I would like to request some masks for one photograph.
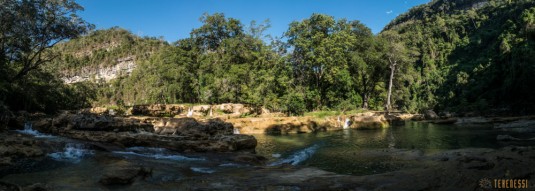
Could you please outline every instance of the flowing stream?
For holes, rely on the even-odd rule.
[[[258,141],[257,153],[268,158],[267,166],[289,165],[313,167],[342,174],[359,175],[376,174],[418,166],[418,161],[410,159],[424,154],[447,150],[465,148],[498,148],[505,146],[496,140],[496,136],[503,133],[489,125],[472,126],[441,125],[413,122],[407,122],[405,126],[393,127],[377,130],[358,130],[346,129],[338,131],[304,134],[282,135],[255,135]],[[234,154],[208,154],[204,153],[190,154],[179,153],[160,148],[135,147],[106,151],[91,144],[64,138],[43,134],[31,129],[31,123],[19,133],[31,135],[55,145],[52,150],[47,153],[43,160],[26,164],[24,169],[17,169],[0,175],[0,181],[14,183],[20,185],[27,185],[37,182],[42,182],[53,186],[59,190],[102,190],[95,187],[104,170],[114,165],[119,161],[126,161],[152,169],[152,176],[138,184],[147,184],[141,187],[147,189],[166,189],[155,186],[170,185],[193,176],[202,176],[208,174],[222,174],[239,171],[246,172],[254,166],[240,164],[227,160]]]

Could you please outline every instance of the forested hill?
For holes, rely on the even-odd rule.
[[[418,108],[431,108],[435,107],[442,110],[520,113],[531,112],[535,111],[535,90],[533,86],[535,82],[535,57],[535,1],[529,0],[461,0],[457,1],[438,0],[413,8],[406,13],[401,15],[386,26],[383,32],[395,32],[400,34],[403,41],[410,50],[418,53],[414,55],[415,59],[411,64],[413,71],[403,74],[414,80],[411,85],[411,103],[415,103]]]
[[[202,15],[200,27],[192,30],[189,37],[172,43],[150,37],[140,37],[117,27],[106,30],[97,30],[54,46],[52,52],[61,53],[58,58],[41,66],[39,70],[29,72],[27,78],[5,86],[13,90],[0,92],[0,102],[17,109],[51,110],[64,108],[59,106],[49,109],[49,103],[60,103],[73,107],[92,105],[110,105],[129,106],[137,104],[170,103],[193,103],[214,104],[231,102],[248,104],[291,114],[302,114],[307,111],[324,110],[384,109],[413,112],[419,112],[431,109],[442,111],[519,114],[535,112],[534,79],[535,69],[535,2],[530,0],[460,0],[456,1],[437,0],[416,7],[394,19],[379,35],[374,35],[368,27],[356,20],[352,21],[323,14],[313,14],[308,18],[291,23],[281,39],[268,38],[263,32],[269,27],[269,23],[252,23],[248,26],[237,19],[227,17],[221,13]],[[59,95],[75,95],[77,104],[55,99],[35,99],[42,90],[54,90]],[[51,74],[50,70],[67,83],[70,94],[64,92],[61,86],[43,83],[37,74]],[[4,71],[18,70],[14,64]],[[48,86],[61,87],[53,89]]]
[[[46,66],[55,71],[59,71],[59,75],[65,80],[71,80],[67,82],[87,81],[88,80],[112,79],[125,74],[117,74],[123,70],[130,72],[135,68],[136,62],[140,62],[146,60],[153,54],[161,49],[162,47],[169,46],[168,43],[160,39],[152,37],[139,37],[124,29],[117,27],[113,27],[109,29],[92,31],[87,35],[58,44],[53,47],[53,51],[59,53],[59,57]]]

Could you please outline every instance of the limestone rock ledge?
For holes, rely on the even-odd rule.
[[[175,119],[170,123],[163,127],[147,122],[129,118],[100,115],[65,112],[52,118],[44,118],[39,120],[33,121],[33,128],[42,132],[83,140],[89,141],[110,143],[125,147],[137,146],[156,147],[160,147],[181,152],[230,152],[239,151],[254,152],[257,143],[255,137],[248,135],[234,135],[232,125],[217,119],[200,122],[192,118]],[[157,119],[164,121],[167,119]]]

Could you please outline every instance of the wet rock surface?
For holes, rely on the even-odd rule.
[[[244,151],[253,152],[256,145],[256,140],[253,136],[245,135],[234,135],[232,125],[216,119],[204,121],[200,122],[192,118],[173,119],[165,118],[159,118],[153,119],[153,123],[130,118],[103,116],[105,115],[83,114],[63,113],[51,119],[45,118],[34,122],[33,127],[38,130],[44,132],[77,139],[89,141],[110,143],[125,147],[139,146],[156,147],[160,147],[182,152],[221,152]]]
[[[11,165],[15,161],[22,158],[34,158],[43,156],[45,154],[39,145],[40,141],[34,139],[29,137],[22,136],[18,134],[10,133],[2,133],[0,136],[0,168]]]
[[[424,154],[419,151],[408,150],[374,151],[368,151],[375,155],[388,154],[397,157],[401,160],[418,160],[422,165],[415,168],[373,175],[361,176],[342,175],[328,172],[314,168],[303,168],[287,166],[258,168],[246,173],[227,174],[223,176],[216,174],[207,175],[201,178],[193,177],[181,182],[181,188],[196,190],[202,190],[206,189],[213,190],[293,190],[483,190],[479,185],[479,181],[484,178],[495,179],[528,179],[530,189],[535,187],[535,169],[529,167],[535,165],[535,149],[531,147],[507,147],[499,150],[489,149],[461,149],[429,154]],[[207,178],[210,182],[204,182]]]
[[[0,190],[5,191],[21,191],[21,189],[18,185],[2,182],[0,182]]]
[[[398,161],[417,161],[419,165],[391,172],[369,175],[357,176],[338,174],[311,167],[286,165],[272,166],[266,166],[265,159],[261,156],[250,154],[241,154],[221,153],[234,163],[252,165],[223,171],[212,171],[201,167],[195,173],[188,169],[174,169],[184,174],[178,178],[161,179],[161,172],[153,172],[151,168],[143,164],[118,158],[112,160],[97,159],[105,164],[101,173],[91,174],[96,178],[88,178],[84,185],[92,187],[97,191],[102,186],[112,188],[134,190],[275,190],[481,190],[478,184],[482,178],[499,179],[528,179],[530,183],[530,188],[535,187],[535,169],[529,167],[535,166],[535,147],[526,147],[510,146],[499,149],[470,148],[426,153],[417,149],[368,149],[359,151],[357,156],[382,157],[387,156]],[[8,183],[0,183],[0,190],[24,190],[28,185],[16,185]],[[50,184],[44,187],[61,188],[61,185]]]
[[[440,117],[432,110],[428,110],[424,112],[424,115],[425,119],[430,120],[438,119]]]
[[[417,149],[360,149],[357,155],[387,157],[399,161],[417,161],[418,165],[405,167],[400,170],[377,174],[360,176],[343,175],[303,166],[280,165],[274,167],[266,166],[266,159],[259,155],[235,153],[213,153],[230,155],[229,160],[247,167],[233,169],[225,171],[212,171],[207,167],[177,169],[182,172],[181,177],[161,178],[156,181],[151,176],[162,176],[152,172],[151,168],[129,161],[117,160],[109,163],[103,171],[87,183],[97,190],[107,187],[134,190],[307,190],[481,190],[478,184],[481,179],[529,179],[531,189],[535,186],[535,168],[535,148],[528,146],[511,146],[499,149],[474,149],[470,148],[426,153]],[[94,146],[107,153],[113,146],[99,146],[99,143],[110,143],[119,147],[142,146],[164,148],[175,151],[186,152],[208,152],[251,151],[257,144],[256,140],[247,135],[233,135],[233,126],[220,120],[200,120],[189,118],[147,118],[143,119],[102,116],[79,116],[80,114],[69,113],[53,118],[46,118],[33,122],[34,127],[45,132],[68,137],[96,142]],[[45,153],[38,139],[10,134],[1,135],[0,154],[0,162],[9,165],[19,157],[25,158],[40,157]],[[23,190],[32,185],[23,184],[17,185],[0,182],[0,190]],[[505,135],[500,139],[516,141],[521,138]],[[49,185],[36,185],[37,189],[48,189]],[[59,187],[51,183],[50,188]],[[518,120],[503,122],[505,124]],[[520,128],[531,128],[529,125]],[[332,123],[338,123],[333,118]]]
[[[106,185],[126,185],[131,184],[137,179],[144,179],[152,175],[152,170],[136,165],[130,163],[126,161],[118,161],[118,162],[111,164],[111,168],[108,168],[104,174],[100,177],[99,183]]]

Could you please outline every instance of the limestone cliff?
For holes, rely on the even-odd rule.
[[[65,76],[61,78],[64,82],[64,83],[68,84],[86,81],[90,80],[96,82],[107,82],[121,76],[125,76],[130,74],[136,67],[135,57],[130,56],[125,58],[119,59],[116,60],[116,65],[105,67],[97,67],[99,68],[90,67],[82,68],[78,74]]]

